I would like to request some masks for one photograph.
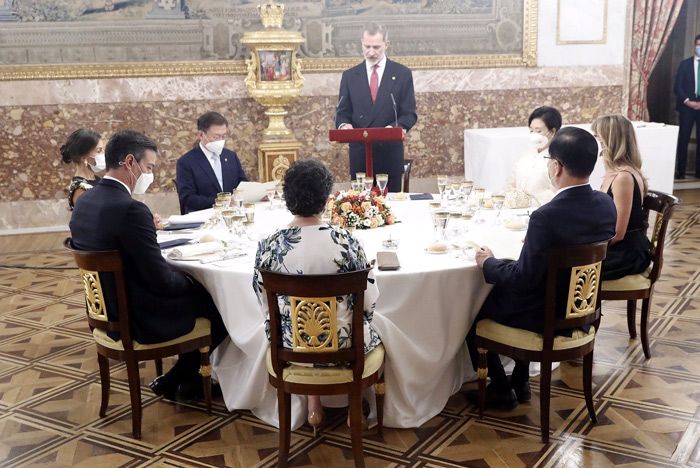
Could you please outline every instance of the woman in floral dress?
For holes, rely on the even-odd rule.
[[[267,299],[258,268],[288,274],[328,274],[350,272],[367,268],[368,264],[364,251],[358,241],[344,229],[332,226],[322,221],[321,217],[333,185],[332,173],[318,160],[302,160],[294,163],[286,172],[284,180],[284,195],[287,207],[294,217],[289,226],[281,229],[259,242],[255,263],[256,269],[253,286],[265,314],[269,314]],[[364,343],[365,353],[371,352],[380,342],[380,338],[371,325],[375,303],[379,294],[373,272],[370,271],[364,299]],[[352,297],[344,296],[338,301],[337,314],[339,348],[348,348],[350,344],[352,308]],[[290,308],[288,297],[278,297],[283,331],[283,343],[285,347],[292,348],[292,340]],[[315,430],[323,421],[323,410],[319,396],[308,396],[308,422]]]

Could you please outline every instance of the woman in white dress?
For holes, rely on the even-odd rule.
[[[260,241],[256,256],[253,286],[264,313],[269,317],[269,309],[262,279],[257,269],[262,269],[291,274],[329,274],[356,271],[369,267],[363,248],[354,236],[344,229],[324,223],[321,218],[333,185],[333,176],[322,162],[310,159],[294,162],[284,175],[284,195],[287,208],[295,217],[290,224]],[[369,354],[381,341],[371,324],[375,305],[379,294],[373,271],[369,272],[364,299],[364,351]],[[345,297],[337,303],[337,317],[339,348],[350,347],[351,324],[353,303],[351,297]],[[280,296],[278,300],[283,332],[283,345],[292,349],[292,337],[289,298]],[[308,396],[308,421],[315,431],[323,421],[323,410],[319,396]],[[266,325],[269,340],[269,319]]]
[[[561,128],[562,120],[560,112],[555,108],[547,106],[542,106],[534,110],[529,117],[528,122],[532,147],[516,161],[513,173],[507,185],[506,191],[520,191],[535,199],[537,205],[545,204],[553,198],[555,192],[548,177],[547,168],[547,160],[543,157],[547,155],[549,144],[556,133]]]

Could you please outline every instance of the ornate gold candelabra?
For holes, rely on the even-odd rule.
[[[266,107],[265,112],[269,120],[268,126],[263,132],[262,142],[258,150],[260,178],[264,181],[273,180],[280,180],[291,163],[297,159],[298,151],[301,145],[295,138],[291,130],[286,127],[284,119],[288,112],[285,107],[301,94],[304,81],[301,71],[300,59],[296,56],[299,45],[305,41],[301,33],[282,29],[284,5],[275,3],[271,0],[267,3],[257,6],[264,29],[259,31],[245,33],[241,40],[251,50],[251,57],[246,60],[247,74],[245,81],[249,94],[259,103]]]

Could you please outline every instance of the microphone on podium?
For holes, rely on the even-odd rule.
[[[341,95],[336,106],[336,108],[334,120],[334,125],[337,129],[338,125],[337,122],[337,118],[339,110],[339,108],[344,98],[344,95]]]
[[[398,127],[397,118],[397,107],[395,99],[392,92],[391,94],[390,92],[391,101],[392,99],[394,113],[395,117],[395,127]]]

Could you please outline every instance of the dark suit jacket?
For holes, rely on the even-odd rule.
[[[142,343],[152,343],[169,340],[193,330],[196,316],[201,316],[202,308],[214,306],[210,298],[203,294],[203,288],[169,265],[164,259],[157,243],[152,213],[146,205],[134,199],[122,185],[114,180],[102,179],[97,185],[83,194],[76,203],[70,222],[71,235],[74,248],[81,250],[120,250],[123,259],[125,279],[130,312],[132,337]],[[116,315],[115,288],[113,278],[101,275],[109,315],[112,319]]]
[[[482,307],[479,318],[490,318],[509,326],[526,329],[541,333],[544,325],[544,314],[547,265],[546,251],[554,247],[586,244],[609,239],[615,235],[616,212],[615,205],[607,194],[597,191],[588,185],[567,189],[532,213],[524,243],[519,259],[515,261],[490,258],[484,263],[483,272],[487,282],[495,285]]]
[[[220,156],[221,160],[223,187],[220,187],[215,174],[207,158],[198,143],[194,148],[185,154],[177,161],[176,170],[176,177],[179,200],[184,213],[211,208],[218,192],[230,192],[237,187],[240,181],[248,181],[236,153],[224,148]]]
[[[697,99],[695,86],[694,67],[694,57],[690,57],[680,62],[676,76],[674,87],[674,92],[676,96],[676,110],[679,111],[686,109],[691,110],[683,104],[686,99]]]
[[[336,118],[336,128],[343,123],[350,123],[356,128],[381,127],[398,125],[408,131],[413,127],[417,120],[413,81],[411,70],[396,62],[386,59],[386,65],[378,91],[376,102],[372,104],[365,61],[343,73],[340,86],[339,103]],[[373,162],[374,172],[400,175],[403,171],[403,142],[386,142],[373,144]],[[365,172],[365,155],[364,144],[350,144],[350,172],[351,178],[357,172]],[[396,104],[396,117],[392,100],[392,94]]]

